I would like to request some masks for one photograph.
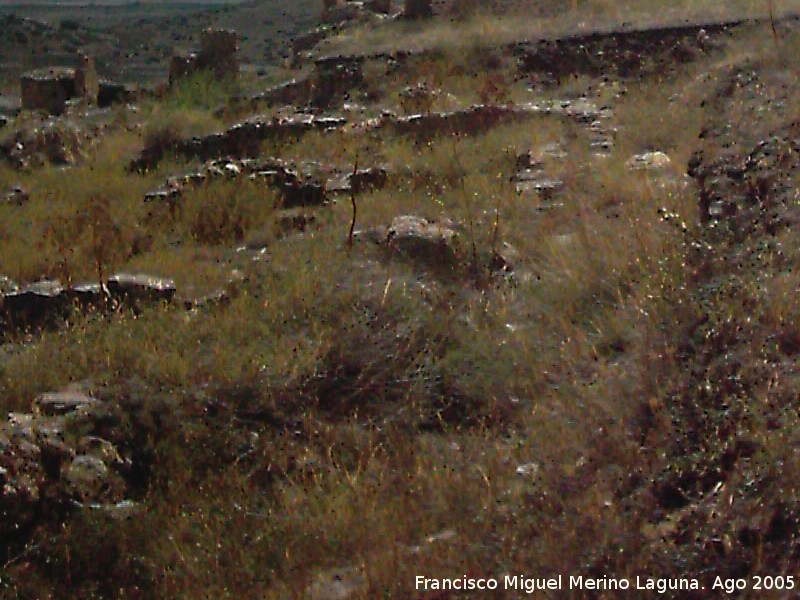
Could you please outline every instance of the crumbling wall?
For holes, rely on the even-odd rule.
[[[37,71],[25,74],[21,79],[21,101],[23,109],[32,110],[43,110],[56,115],[63,113],[66,106],[67,101],[77,95],[76,83],[74,71],[67,69],[48,69],[50,70]]]
[[[367,0],[366,5],[367,9],[377,13],[390,14],[392,11],[392,0]]]
[[[404,15],[405,18],[411,19],[430,18],[433,14],[432,0],[406,0],[405,4]]]
[[[238,73],[239,66],[237,56],[239,45],[238,35],[235,31],[227,30],[215,30],[209,29],[202,32],[201,37],[201,47],[199,58],[202,68],[213,69],[220,76]]]
[[[178,81],[189,76],[197,71],[199,68],[197,57],[197,53],[192,53],[185,55],[175,55],[171,57],[169,68],[169,84],[172,85]]]
[[[219,78],[238,75],[239,69],[239,64],[237,55],[239,47],[238,35],[235,31],[227,30],[207,29],[201,33],[200,51],[184,55],[173,56],[170,62],[169,77],[170,85],[199,71],[204,70],[212,71]]]
[[[91,103],[96,103],[99,89],[99,84],[94,59],[86,53],[78,53],[74,68],[66,67],[51,67],[30,72],[23,75],[20,80],[22,108],[30,110],[44,110],[51,114],[59,115],[65,110],[67,102],[73,98],[84,98]]]
[[[84,53],[80,53],[77,59],[77,63],[75,69],[75,90],[76,96],[85,97],[90,103],[96,103],[99,90],[99,83],[94,58]]]

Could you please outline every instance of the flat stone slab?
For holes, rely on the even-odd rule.
[[[110,277],[107,283],[107,287],[111,296],[125,299],[138,298],[154,300],[164,300],[171,301],[176,291],[176,286],[173,280],[145,274],[119,273]]]
[[[46,416],[61,416],[73,413],[83,408],[89,407],[97,404],[97,400],[83,393],[70,391],[54,392],[42,394],[35,399],[33,405],[33,410],[35,415]]]
[[[663,152],[659,151],[652,151],[632,156],[626,163],[626,167],[630,170],[638,170],[653,171],[667,169],[671,164],[671,160],[669,156]]]

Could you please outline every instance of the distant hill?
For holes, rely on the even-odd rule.
[[[12,89],[20,72],[31,68],[70,61],[77,48],[84,48],[96,56],[101,75],[126,81],[153,82],[166,77],[168,60],[175,50],[186,50],[196,46],[198,32],[209,26],[236,29],[240,35],[242,60],[257,68],[270,67],[281,63],[293,38],[317,24],[321,8],[320,0],[273,0],[242,2],[231,0],[212,0],[205,2],[146,0],[141,2],[66,0],[52,2],[37,0],[23,3],[0,0],[0,80],[4,80],[3,89]]]

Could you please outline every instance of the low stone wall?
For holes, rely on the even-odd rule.
[[[50,70],[31,73],[21,76],[21,100],[23,109],[32,110],[43,110],[53,114],[60,114],[64,111],[67,101],[77,95],[76,81],[74,71],[70,69],[50,69]]]

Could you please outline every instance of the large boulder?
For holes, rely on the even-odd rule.
[[[414,215],[403,215],[395,218],[386,229],[385,240],[391,255],[398,255],[409,259],[415,262],[427,263],[435,266],[453,264],[458,261],[459,254],[457,246],[457,226],[449,221],[433,221]]]

